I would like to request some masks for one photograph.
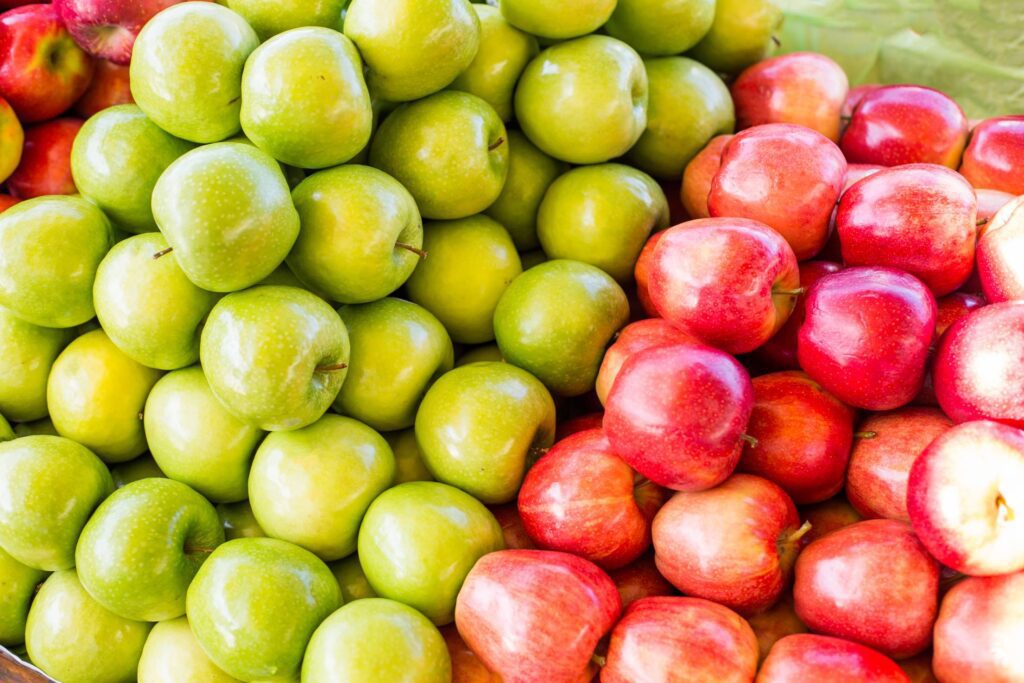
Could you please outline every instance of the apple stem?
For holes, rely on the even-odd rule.
[[[187,544],[184,548],[185,555],[205,554],[209,554],[213,552],[216,548],[201,546],[187,546]]]
[[[1015,515],[1014,510],[1010,507],[1002,493],[998,493],[996,500],[997,514],[1003,521],[1010,522],[1015,521]]]
[[[871,431],[862,431],[858,432],[853,433],[853,438],[872,439],[877,437],[877,432]]]
[[[772,42],[774,43],[776,47],[781,47],[781,41],[777,36],[773,34],[771,37]]]
[[[801,287],[796,289],[787,289],[773,290],[773,294],[778,295],[800,296],[806,293],[807,289],[806,287]]]
[[[315,373],[326,373],[338,371],[348,368],[348,363],[335,363],[330,365],[319,366],[315,368]]]
[[[748,444],[752,448],[757,448],[759,444],[759,440],[754,437],[747,434],[743,434],[739,437]]]
[[[852,118],[851,116],[844,115],[840,115],[840,120],[843,125],[849,124]]]
[[[417,255],[421,260],[427,258],[427,252],[410,244],[402,242],[396,242],[395,247],[406,250]]]
[[[983,218],[985,219],[981,219],[976,222],[976,226],[979,227],[986,225],[990,220],[990,218]]]
[[[152,259],[156,260],[172,252],[174,247],[168,247],[153,254]]]
[[[144,412],[142,412],[140,411],[137,416],[140,421],[143,420],[144,420]]]
[[[812,525],[810,521],[805,521],[797,530],[785,538],[784,543],[789,544],[794,544],[801,540],[805,535],[811,531]]]
[[[591,662],[595,664],[599,667],[605,667],[607,659],[604,656],[596,654],[592,655]]]
[[[493,151],[500,147],[505,141],[505,137],[500,137],[488,146],[488,151]]]

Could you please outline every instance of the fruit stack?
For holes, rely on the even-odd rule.
[[[455,0],[241,0],[214,2],[57,0],[0,13],[1,168],[18,203],[0,213],[0,620],[0,640],[61,683],[296,681],[315,683],[818,681],[1022,682],[1024,674],[1024,365],[1024,116],[969,122],[952,98],[916,85],[853,88],[834,61],[805,52],[766,59],[780,12],[767,0],[501,0],[500,7]]]

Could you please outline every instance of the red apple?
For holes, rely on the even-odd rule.
[[[799,296],[796,301],[793,311],[782,327],[770,340],[754,351],[755,358],[770,368],[777,370],[799,369],[797,357],[797,341],[799,330],[805,319],[806,310],[805,308],[806,296]],[[826,275],[840,271],[843,267],[838,263],[816,260],[799,263],[799,278],[801,289],[808,291],[820,279]]]
[[[501,676],[504,683],[575,682],[589,681],[593,673],[590,663],[598,642],[617,621],[621,611],[620,601],[614,582],[592,562],[565,553],[536,550],[503,550],[485,555],[473,566],[458,595],[455,613],[456,625],[464,640],[490,670]]]
[[[802,527],[794,503],[780,487],[763,478],[745,474],[735,474],[718,487],[706,491],[677,493],[661,509],[654,520],[653,537],[656,564],[663,576],[685,594],[712,600],[746,615],[756,614],[774,604],[789,583],[793,565],[808,527]]]
[[[723,151],[734,135],[719,135],[712,138],[700,152],[690,161],[685,169],[680,190],[680,197],[684,208],[690,219],[708,218],[712,215],[708,211],[708,197],[710,193],[712,182],[720,167]]]
[[[854,412],[801,371],[787,371],[759,376],[753,379],[754,404],[747,432],[756,441],[745,444],[738,470],[762,476],[780,486],[798,504],[820,502],[833,496],[842,488],[852,441]]]
[[[678,592],[661,574],[657,569],[653,554],[646,554],[629,565],[609,572],[610,577],[616,584],[624,610],[634,602],[640,599],[649,597],[674,595]]]
[[[907,508],[915,531],[933,556],[948,567],[968,575],[994,575],[1024,570],[1024,431],[992,421],[977,421],[957,425],[933,441],[916,460],[910,472],[907,488]]]
[[[768,123],[786,123],[797,124],[815,130],[835,142],[839,141],[840,127],[840,113],[849,89],[849,81],[843,69],[834,61],[825,55],[807,52],[798,52],[771,58],[757,63],[744,70],[732,84],[731,90],[735,107],[737,129],[743,129]]]
[[[1024,680],[1024,660],[1021,656],[1021,645],[1024,641],[1024,571],[997,577],[975,577],[966,579],[955,586],[944,597],[935,629],[933,666],[936,675],[942,682],[965,681],[976,681],[988,683],[1018,683]]]
[[[812,526],[806,537],[806,542],[810,543],[833,532],[863,520],[862,516],[852,507],[845,497],[839,496],[826,501],[800,508],[801,518]]]
[[[84,121],[76,118],[61,118],[31,126],[26,130],[24,151],[21,162],[7,184],[9,189],[15,196],[24,199],[47,195],[60,195],[73,194],[77,192],[72,176],[70,164],[71,149],[75,138]]]
[[[109,60],[117,64],[129,65],[135,39],[147,21],[160,11],[183,0],[62,0],[53,0],[53,6],[75,40],[86,52],[96,57]]]
[[[798,357],[801,367],[814,379],[843,402],[853,406],[873,410],[888,410],[907,404],[920,390],[935,329],[937,308],[934,296],[921,282],[909,274],[888,268],[870,267],[853,267],[824,277],[807,293],[806,318],[798,337]]]
[[[34,0],[0,0],[0,10],[6,10],[25,5],[29,4],[33,4]]]
[[[16,198],[9,195],[4,194],[0,194],[0,212],[5,210],[18,203],[20,200]]]
[[[796,562],[794,594],[796,612],[812,631],[859,642],[896,659],[913,656],[928,647],[938,607],[939,565],[927,552],[908,524],[892,520],[867,520],[841,529],[813,542],[805,548]]]
[[[536,545],[526,532],[518,512],[517,504],[510,503],[489,508],[492,513],[502,528],[504,544],[507,549],[535,549]]]
[[[849,162],[878,164],[886,166],[920,163],[938,164],[954,169],[958,167],[968,136],[968,122],[961,107],[945,94],[933,89],[915,85],[890,85],[876,88],[865,94],[852,113],[850,121],[841,138],[840,145]]]
[[[940,341],[933,368],[935,392],[943,411],[956,422],[990,419],[1024,429],[1024,302],[1005,302],[985,306],[974,311],[947,330]]]
[[[869,415],[859,426],[859,438],[855,439],[847,474],[846,493],[850,502],[859,513],[867,518],[884,518],[909,522],[906,498],[908,477],[913,463],[930,443],[954,425],[939,409],[910,407],[887,413]]]
[[[77,46],[50,4],[33,4],[0,13],[0,96],[6,98],[23,123],[37,122],[55,117],[67,110],[84,92],[92,76],[93,63],[90,57]]]
[[[977,249],[977,271],[981,288],[987,300],[991,303],[1024,299],[1024,196],[1013,199],[1002,207],[991,220],[984,225]]]
[[[80,116],[87,119],[96,113],[112,106],[135,103],[130,91],[129,68],[104,60],[97,60],[92,81],[87,89],[74,105],[74,111]]]
[[[866,95],[883,86],[873,83],[869,83],[851,87],[841,110],[841,117],[844,121],[844,126],[848,123],[851,118],[854,111]]]
[[[900,667],[906,675],[910,683],[941,683],[935,676],[932,669],[932,652],[929,650],[926,651],[911,658],[905,659],[898,662]]]
[[[1024,181],[1019,170],[1024,164],[1024,116],[1006,116],[983,120],[974,128],[960,165],[960,173],[975,187],[1002,191],[1014,195],[1024,195]]]
[[[559,441],[571,435],[576,433],[593,429],[600,429],[603,421],[603,412],[592,412],[569,419],[557,424],[555,440]]]
[[[764,660],[776,642],[787,636],[807,632],[807,628],[796,614],[791,593],[785,593],[773,607],[759,614],[749,617],[748,621],[758,640],[760,660]]]
[[[601,672],[600,683],[691,683],[695,681],[713,681],[717,683],[751,683],[757,670],[758,658],[757,640],[748,623],[733,611],[709,601],[691,597],[653,597],[640,600],[632,604],[612,632],[606,663]]]
[[[941,337],[950,327],[961,319],[966,317],[973,311],[987,304],[985,300],[975,295],[957,292],[941,298],[937,300],[937,313],[936,336]]]
[[[675,343],[696,341],[693,336],[664,320],[659,318],[652,318],[634,322],[628,325],[619,332],[614,343],[607,350],[597,376],[595,389],[599,399],[603,404],[622,365],[628,357],[643,349]]]
[[[844,185],[844,193],[852,186],[862,179],[871,176],[887,167],[875,164],[848,164],[846,179]]]
[[[763,665],[756,679],[757,683],[806,683],[812,681],[819,681],[831,683],[909,683],[907,676],[893,660],[871,648],[843,639],[818,635],[798,634],[786,637],[776,643]]]
[[[481,660],[468,646],[459,634],[453,624],[440,629],[445,641],[451,661],[451,683],[502,683],[501,678],[487,669]]]
[[[749,375],[733,357],[716,349],[694,344],[678,344],[652,348],[633,354],[623,365],[608,397],[603,427],[614,451],[635,470],[657,484],[676,490],[696,491],[712,487],[722,482],[733,472],[740,457],[742,440],[752,408],[752,389]]]
[[[800,290],[798,265],[792,250],[781,236],[766,225],[748,219],[712,218],[690,221],[666,230],[654,249],[649,266],[648,293],[659,313],[667,320],[705,343],[733,354],[746,353],[766,342],[779,330],[791,313]]]
[[[634,267],[634,277],[636,284],[636,295],[644,312],[651,317],[657,317],[658,313],[649,293],[649,281],[651,261],[656,245],[664,235],[666,231],[660,231],[652,234],[639,254]]]
[[[748,129],[734,136],[723,151],[720,170],[714,177],[708,199],[710,216],[746,218],[762,222],[778,231],[791,246],[798,260],[807,260],[821,251],[828,237],[829,219],[843,188],[847,163],[836,144],[818,132],[793,124],[769,124]]]

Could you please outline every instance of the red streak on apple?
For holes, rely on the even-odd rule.
[[[783,638],[773,648],[757,677],[757,683],[806,683],[818,681],[832,683],[909,683],[908,677],[893,660],[871,648],[842,639],[818,635],[799,634]]]

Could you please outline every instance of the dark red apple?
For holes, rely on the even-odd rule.
[[[489,508],[502,529],[504,543],[507,549],[536,549],[536,545],[526,532],[515,503],[510,503]]]
[[[650,296],[648,287],[651,261],[655,247],[666,231],[660,231],[652,234],[639,254],[634,267],[634,277],[636,284],[636,295],[644,312],[651,317],[657,317],[658,313]]]
[[[711,215],[708,209],[708,197],[710,193],[712,182],[721,165],[722,154],[733,135],[719,135],[712,138],[700,152],[690,161],[685,169],[680,190],[680,196],[684,209],[690,219],[709,218]]]
[[[576,433],[593,429],[600,429],[603,421],[603,412],[592,412],[569,419],[557,424],[555,440],[559,441],[571,435]]]
[[[676,343],[697,341],[692,335],[660,318],[652,318],[634,322],[619,331],[614,343],[607,349],[597,376],[595,390],[600,401],[604,403],[616,377],[622,365],[628,357],[641,350],[652,347]]]
[[[135,103],[130,91],[129,68],[104,60],[97,60],[92,81],[83,94],[74,105],[74,111],[83,118],[88,118],[102,110],[117,105]]]
[[[653,554],[648,553],[626,566],[609,572],[610,577],[616,584],[624,610],[636,600],[649,597],[677,595],[677,591],[658,571]]]
[[[981,288],[987,300],[991,303],[1024,299],[1024,197],[1017,197],[1006,204],[984,225],[977,249],[977,271]]]
[[[777,642],[765,661],[756,679],[757,683],[806,683],[814,681],[833,683],[909,683],[908,677],[892,659],[873,649],[847,640],[819,635],[799,634],[789,636]]]
[[[61,118],[30,126],[25,132],[25,143],[21,162],[6,184],[13,194],[23,200],[46,195],[58,195],[75,194],[77,190],[72,177],[70,159],[73,142],[84,121],[76,118]]]
[[[9,195],[4,194],[0,194],[0,212],[5,210],[18,203],[20,200],[16,198]]]
[[[805,319],[806,311],[805,307],[806,297],[802,295],[797,298],[793,311],[782,327],[770,340],[754,351],[754,357],[769,368],[777,370],[791,370],[800,369],[797,357],[797,341],[799,330]],[[842,265],[834,262],[813,260],[799,263],[799,278],[801,290],[809,291],[817,281],[826,275],[842,270]]]
[[[451,683],[502,683],[500,676],[491,672],[465,642],[453,624],[440,628],[449,653],[451,664]]]
[[[966,317],[973,311],[987,304],[985,300],[975,295],[959,292],[955,292],[937,300],[937,313],[936,336],[941,337],[950,327],[961,319]]]
[[[774,606],[761,613],[748,617],[748,621],[758,640],[760,660],[764,660],[776,642],[787,636],[807,632],[807,628],[796,614],[791,593],[786,592]]]
[[[800,508],[801,518],[812,526],[805,540],[810,543],[835,531],[851,525],[863,520],[862,516],[853,508],[844,496],[838,496],[827,501]]]
[[[1019,170],[1024,164],[1024,116],[1005,116],[984,120],[974,127],[960,165],[960,172],[974,187],[1001,191],[1016,195],[1024,195],[1024,181]]]
[[[125,65],[129,64],[135,39],[147,21],[160,11],[183,0],[53,0],[53,6],[75,40],[86,52],[96,57],[109,60],[117,64]]]
[[[926,650],[920,654],[910,658],[899,661],[898,663],[900,667],[906,675],[910,683],[941,683],[934,674],[932,668],[932,654],[931,650]]]

